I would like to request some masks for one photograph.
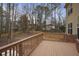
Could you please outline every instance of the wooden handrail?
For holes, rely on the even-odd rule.
[[[14,47],[13,52],[15,48],[18,44],[19,49],[18,47],[19,50],[20,48],[20,52],[19,53],[18,51],[19,55],[23,55],[21,53],[23,52],[21,50],[23,45],[21,44],[25,42],[27,43],[27,41],[31,39],[31,40],[35,40],[36,39],[37,41],[39,39],[40,42],[40,34],[41,36],[42,37],[43,37],[43,33],[42,32],[28,37],[26,38],[24,38],[15,42],[13,42],[4,46],[0,47],[0,54],[5,51],[9,50]],[[14,51],[13,54],[14,56]],[[30,41],[30,43],[31,43],[31,42]],[[34,42],[34,44],[35,44],[35,43]],[[16,49],[16,51],[17,51],[17,50]],[[11,52],[11,51],[10,50],[10,52]],[[33,39],[33,38],[34,38],[34,39]],[[42,38],[41,38],[41,39],[42,39]]]
[[[5,49],[3,48],[8,48],[9,47],[17,44],[28,39],[32,38],[41,34],[43,33],[39,33],[34,35],[33,35],[29,37],[25,38],[15,42],[8,44],[4,46],[0,47],[0,50]]]

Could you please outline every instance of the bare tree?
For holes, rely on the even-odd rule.
[[[27,18],[26,14],[25,14],[20,17],[21,28],[23,29],[20,29],[24,32],[26,32],[27,28],[28,20],[28,16]]]
[[[1,39],[2,30],[2,26],[3,14],[3,3],[1,3],[0,6],[0,37]]]

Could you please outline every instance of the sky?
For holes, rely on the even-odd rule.
[[[32,6],[35,5],[36,6],[42,4],[40,3],[19,3],[18,6],[19,4],[19,8],[20,14],[22,12],[23,14],[22,8],[23,10],[23,6],[28,5],[30,7],[27,7],[32,9]],[[63,3],[62,2],[61,7],[63,15],[64,16],[66,16],[66,11],[64,7],[65,4]],[[30,11],[30,10],[29,9],[29,11]]]
[[[26,7],[31,9],[27,9],[30,11],[33,7],[33,4],[35,6],[43,4],[41,3],[17,3],[18,5],[18,12],[22,14],[24,13],[23,10],[23,6],[28,6]],[[63,3],[62,2],[60,7],[62,10],[63,16],[66,16],[66,11],[64,7],[65,4]],[[6,5],[6,3],[4,3],[4,6],[7,6]],[[4,10],[5,8],[7,7],[4,7]]]
[[[19,15],[25,14],[24,9],[24,5],[26,7],[29,13],[31,13],[32,8],[33,10],[33,4],[36,8],[37,5],[44,5],[41,3],[18,3],[17,6],[18,4],[17,10],[18,8],[17,13],[18,11]],[[63,3],[61,3],[60,8],[62,11],[62,16],[65,17],[66,17],[66,9],[64,8],[65,4]],[[49,16],[49,20],[47,20],[47,23],[50,23],[51,21]],[[5,5],[6,7],[6,4],[4,4]],[[6,9],[5,7],[3,8]]]
[[[33,9],[33,4],[35,6],[43,4],[42,5],[44,4],[40,3],[19,3],[18,6],[19,10],[17,11],[21,14],[24,14],[25,13],[23,9],[23,6],[27,6],[29,12],[30,14],[32,7]],[[66,15],[66,9],[64,8],[65,4],[63,3],[61,3],[60,8],[62,11],[62,15],[65,19]],[[47,21],[47,24],[50,24],[51,20],[50,16]],[[58,20],[58,17],[57,18]]]
[[[62,4],[61,5],[62,12],[64,17],[66,16],[66,9],[64,8],[65,4],[64,3]]]

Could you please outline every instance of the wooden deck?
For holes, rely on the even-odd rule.
[[[75,43],[62,42],[50,41],[42,41],[42,43],[40,43],[40,45],[32,52],[30,56],[79,56],[79,52],[78,54]]]
[[[79,56],[79,53],[77,52],[76,45],[75,43],[70,43],[72,42],[68,40],[70,39],[74,39],[73,36],[66,36],[66,38],[64,34],[62,34],[58,33],[60,34],[56,33],[57,34],[47,33],[48,34],[41,32],[38,33],[27,37],[26,36],[26,34],[25,34],[21,37],[19,36],[16,38],[21,39],[21,40],[16,41],[9,44],[3,45],[5,46],[0,46],[0,55],[3,56],[29,56],[27,55],[34,56]],[[24,38],[25,36],[26,38]],[[69,41],[66,41],[67,40]]]

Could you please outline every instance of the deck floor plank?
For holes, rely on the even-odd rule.
[[[42,41],[38,47],[32,52],[30,56],[78,56],[79,54],[76,49],[76,47],[75,43],[62,42],[50,41]]]

